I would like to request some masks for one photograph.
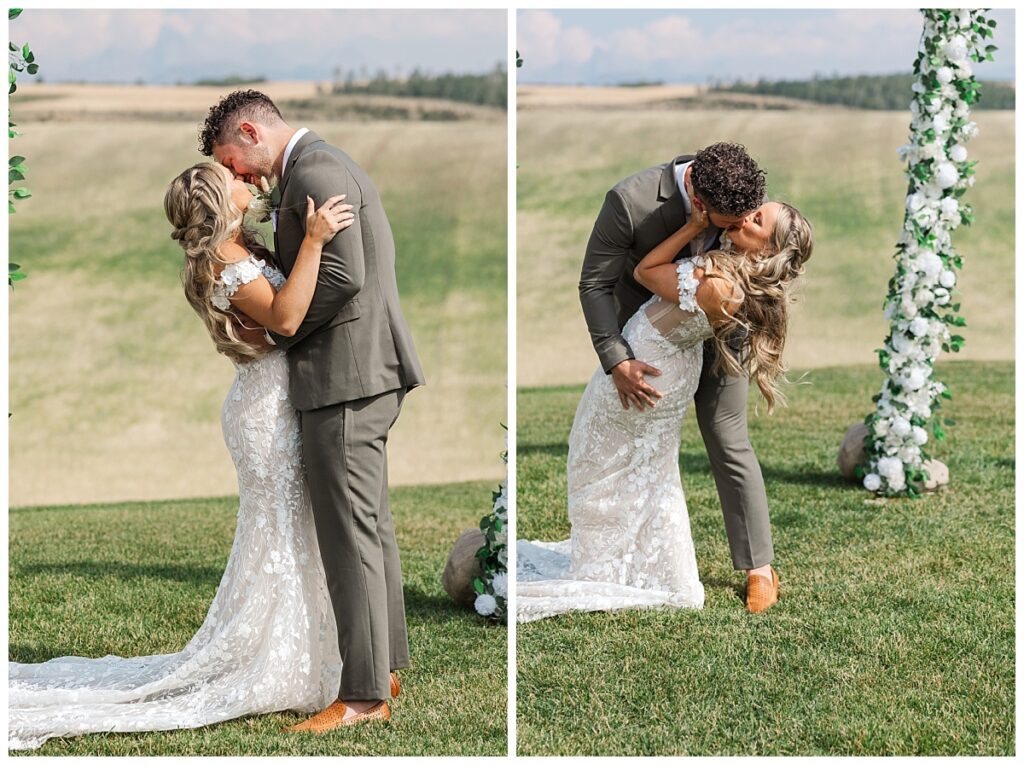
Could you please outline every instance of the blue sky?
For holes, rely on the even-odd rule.
[[[804,78],[819,74],[869,74],[911,71],[921,33],[921,16],[917,10],[519,10],[517,21],[517,46],[526,62],[518,74],[519,82],[599,85],[641,80],[680,83],[706,83],[711,80]],[[995,61],[977,65],[975,74],[984,79],[1014,79],[1014,11],[997,9],[989,14],[999,22],[994,42],[999,48]]]
[[[409,72],[414,68],[437,73],[487,71],[506,58],[507,16],[505,10],[300,10],[27,10],[8,26],[10,39],[16,43],[29,42],[40,64],[40,74],[46,82],[84,81],[170,83],[238,74],[264,76],[272,80],[329,80],[335,67],[358,71],[364,66],[371,75],[383,67],[389,74]]]

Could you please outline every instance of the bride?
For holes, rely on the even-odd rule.
[[[187,299],[205,323],[218,351],[232,359],[238,372],[220,414],[224,436],[238,474],[239,504],[236,533],[223,577],[202,626],[180,653],[129,658],[106,656],[102,658],[62,657],[39,664],[9,663],[9,748],[35,748],[51,737],[97,732],[147,731],[198,727],[242,716],[286,710],[311,711],[322,709],[337,696],[341,667],[334,614],[327,591],[301,464],[298,419],[287,398],[287,365],[284,352],[243,338],[237,323],[251,320],[282,335],[293,334],[305,315],[313,295],[323,246],[354,221],[343,195],[330,198],[317,211],[308,199],[305,237],[288,283],[254,233],[243,225],[243,217],[254,195],[222,165],[201,163],[172,180],[164,198],[165,211],[186,256],[182,276]]]
[[[704,600],[678,467],[681,423],[700,379],[705,340],[712,339],[718,361],[730,375],[748,374],[756,382],[771,411],[781,394],[775,382],[781,374],[790,286],[802,272],[814,244],[810,225],[796,209],[772,201],[755,210],[729,238],[723,233],[724,249],[672,263],[679,252],[694,240],[703,237],[708,215],[695,208],[689,221],[638,262],[633,276],[654,295],[627,321],[622,334],[638,358],[662,371],[647,381],[662,394],[654,408],[624,410],[611,379],[599,368],[591,379],[578,406],[569,438],[568,471],[568,514],[572,527],[570,540],[554,543],[518,541],[517,548],[517,621],[531,621],[567,612],[662,606],[702,608]]]

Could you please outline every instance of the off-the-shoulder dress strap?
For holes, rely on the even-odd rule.
[[[229,297],[234,295],[240,287],[256,279],[263,274],[263,269],[265,261],[258,259],[250,253],[248,257],[239,261],[230,263],[224,267],[219,277],[224,289],[224,296]]]
[[[679,299],[680,308],[687,311],[695,312],[699,311],[696,296],[699,281],[694,275],[695,268],[705,268],[705,259],[700,255],[682,260],[677,264],[677,272]]]

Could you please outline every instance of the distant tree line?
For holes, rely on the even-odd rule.
[[[252,76],[230,75],[219,78],[205,78],[194,81],[194,84],[198,86],[207,86],[230,87],[264,83],[268,80],[262,76]]]
[[[911,99],[914,76],[910,74],[894,74],[890,75],[867,75],[840,77],[815,77],[809,80],[779,80],[773,81],[762,79],[755,83],[720,84],[711,88],[711,92],[739,93],[780,96],[828,104],[835,104],[865,109],[888,110],[902,110],[908,108]],[[971,108],[980,109],[1015,109],[1015,87],[1010,83],[990,81],[981,81],[981,99]]]
[[[616,87],[633,88],[637,88],[661,86],[665,84],[664,80],[647,80],[642,79],[638,80],[623,81],[616,83]]]
[[[453,74],[449,73],[437,75],[426,74],[417,68],[406,77],[390,76],[382,69],[370,79],[357,79],[356,72],[349,72],[344,78],[340,70],[335,70],[335,80],[330,92],[337,94],[372,94],[398,96],[435,98],[507,109],[507,72],[503,63],[499,63],[491,72],[483,74]]]

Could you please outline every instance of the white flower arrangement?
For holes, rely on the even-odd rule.
[[[273,203],[272,199],[273,191],[266,177],[261,176],[260,181],[253,199],[249,202],[247,212],[253,216],[258,222],[263,223],[270,220],[273,207]]]
[[[923,9],[924,28],[915,65],[909,143],[899,150],[909,182],[903,230],[896,248],[897,267],[884,306],[884,314],[892,327],[878,358],[887,378],[875,398],[876,410],[865,419],[869,431],[865,444],[867,463],[861,473],[865,489],[884,495],[918,495],[917,485],[924,480],[929,423],[937,441],[946,435],[936,415],[942,398],[952,398],[945,385],[933,377],[934,361],[940,350],[957,352],[963,346],[964,338],[948,329],[967,325],[951,295],[963,260],[953,249],[950,233],[961,224],[969,225],[974,219],[971,207],[961,199],[974,182],[974,162],[967,162],[966,142],[977,134],[977,126],[970,119],[970,108],[979,98],[980,87],[972,73],[971,61],[992,60],[993,45],[982,44],[992,36],[996,21],[985,18],[983,10]]]
[[[508,577],[507,573],[508,511],[507,477],[501,481],[498,489],[492,493],[492,511],[481,519],[480,526],[485,538],[485,544],[477,551],[476,556],[480,563],[482,575],[473,579],[473,586],[477,595],[473,605],[478,614],[503,623],[507,620]],[[507,450],[501,454],[503,463],[507,466]]]

